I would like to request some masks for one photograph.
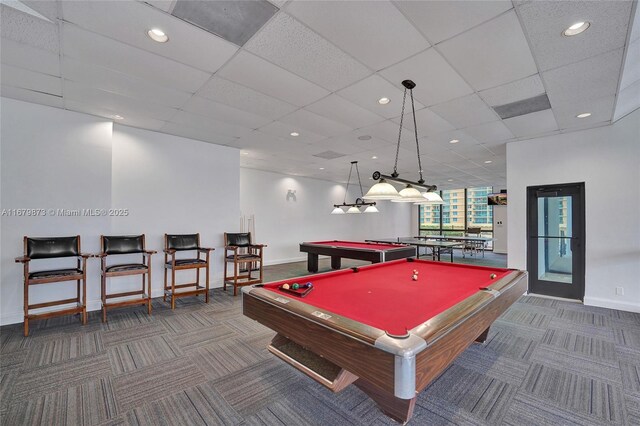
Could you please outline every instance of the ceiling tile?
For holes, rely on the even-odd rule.
[[[578,62],[548,71],[541,75],[546,85],[549,98],[552,104],[567,101],[573,101],[577,102],[592,99],[596,99],[616,94],[621,67],[623,48],[613,51]]]
[[[452,124],[457,128],[463,128],[492,121],[496,121],[498,117],[495,112],[484,103],[477,94],[471,95],[431,107],[431,110]]]
[[[581,102],[577,105],[572,101],[557,103],[553,103],[553,111],[559,126],[562,129],[585,126],[589,124],[595,124],[612,120],[615,102],[615,96],[609,96],[609,97]],[[581,119],[576,117],[579,113],[590,112],[591,116]]]
[[[503,122],[515,136],[519,138],[524,137],[529,137],[546,133],[558,130],[558,126],[553,113],[551,109],[503,120]]]
[[[272,119],[277,119],[298,109],[298,107],[228,80],[215,76],[211,80],[204,85],[197,93],[198,95],[233,107],[241,110]]]
[[[540,75],[536,74],[531,76],[496,87],[482,91],[478,94],[489,106],[497,106],[509,104],[518,101],[534,97],[546,93]]]
[[[176,109],[151,103],[144,100],[135,99],[127,97],[111,92],[102,90],[76,82],[65,80],[63,90],[65,101],[70,100],[89,105],[99,105],[104,108],[114,111],[118,111],[118,114],[125,116],[130,112],[134,114],[157,119],[162,121],[169,120],[177,111]]]
[[[481,143],[491,146],[497,144],[502,144],[503,142],[514,138],[514,136],[508,128],[504,125],[502,121],[495,121],[465,128],[464,131]]]
[[[413,90],[415,99],[427,106],[438,104],[474,92],[460,76],[443,58],[436,50],[432,48],[399,63],[380,72],[385,78],[404,91],[401,81],[408,79],[415,82],[416,86]]]
[[[3,84],[0,89],[0,96],[18,100],[28,102],[60,108],[64,108],[64,102],[62,97],[55,96],[16,87],[6,86]]]
[[[512,8],[512,1],[505,0],[503,1],[398,1],[394,2],[427,38],[433,43],[439,43],[491,19]]]
[[[640,80],[640,39],[629,44],[626,54],[622,79],[620,84],[620,88],[623,89]],[[637,24],[640,25],[640,20]]]
[[[367,149],[350,141],[352,143],[345,143],[345,138],[328,138],[311,144],[311,149],[313,149],[315,153],[330,151],[338,152],[349,156],[348,160],[345,158],[335,159],[343,161],[345,165],[350,161],[354,161],[359,159],[355,154],[367,151]]]
[[[300,129],[295,126],[278,121],[273,122],[260,128],[259,131],[270,135],[304,144],[315,142],[325,139],[327,136],[316,134],[310,131],[300,131]],[[295,131],[300,135],[295,137],[290,134]]]
[[[58,6],[57,2],[52,1],[32,0],[22,0],[21,2],[33,10],[39,13],[53,22],[58,18]]]
[[[138,49],[108,38],[84,30],[72,24],[63,24],[64,57],[68,56],[84,62],[108,68],[144,79],[172,88],[186,92],[193,93],[210,78],[210,74],[143,50]]]
[[[483,90],[536,74],[537,68],[516,14],[512,11],[504,14],[471,30],[438,45],[438,49],[454,68],[477,90]]]
[[[55,76],[60,76],[60,58],[59,54],[37,48],[10,40],[2,37],[1,44],[0,55],[2,63]]]
[[[218,134],[209,130],[208,128],[202,128],[196,127],[190,124],[181,124],[172,122],[168,122],[161,129],[162,132],[174,135],[198,140],[221,145],[230,145],[234,142],[236,138],[231,137]]]
[[[204,71],[215,72],[237,51],[238,47],[210,33],[141,2],[135,1],[71,1],[62,3],[62,14],[65,20],[91,31],[190,66]],[[168,43],[158,43],[148,38],[147,31],[152,28],[159,28],[169,36]]]
[[[271,122],[273,120],[237,109],[201,97],[193,96],[182,108],[183,110],[204,116],[210,117],[216,120],[223,122],[237,125],[248,128],[255,129]]]
[[[418,137],[434,135],[454,130],[454,126],[427,108],[423,108],[423,109],[416,111],[416,121],[418,129]],[[406,113],[403,118],[403,133],[406,132],[413,135],[414,126],[412,113]],[[400,117],[391,120],[398,124],[398,131],[399,129]]]
[[[491,160],[493,159],[494,153],[490,151],[484,146],[480,144],[475,144],[475,145],[463,147],[459,149],[455,149],[456,153],[466,159],[474,162],[480,164],[484,164],[484,161]]]
[[[60,51],[58,27],[56,24],[43,20],[4,5],[0,5],[0,33],[3,40],[8,39],[57,54]]]
[[[177,1],[178,0],[146,0],[144,2],[165,12],[166,12],[170,13],[174,6]]]
[[[477,145],[479,142],[465,131],[459,130],[455,130],[443,133],[442,133],[425,138],[424,143],[421,141],[422,146],[425,146],[426,150],[436,150],[434,151],[451,150],[456,151],[466,147]],[[451,140],[458,140],[458,143],[450,143]]]
[[[397,8],[387,1],[295,1],[288,4],[286,11],[324,37],[374,70],[379,70],[402,60],[430,46],[423,36],[412,26]]]
[[[338,95],[366,109],[386,118],[393,118],[401,115],[403,94],[403,89],[399,81],[397,85],[390,83],[378,75],[373,75],[338,92]],[[390,102],[385,105],[378,104],[378,100],[384,97],[390,98]],[[416,109],[421,109],[425,106],[418,102],[415,103]]]
[[[251,133],[252,129],[245,127],[218,120],[208,117],[184,111],[179,111],[168,121],[188,126],[192,126],[201,130],[207,130],[212,132],[217,135],[231,137],[235,138],[244,136]]]
[[[518,6],[518,11],[529,40],[540,70],[544,71],[580,61],[592,56],[623,47],[626,40],[632,1],[601,2],[597,1],[533,1]],[[561,33],[571,25],[582,21],[589,21],[591,25],[585,32],[577,36],[567,37]]]
[[[233,145],[241,148],[249,152],[249,157],[256,153],[258,158],[268,157],[268,155],[261,155],[257,153],[263,152],[272,155],[276,153],[280,155],[286,153],[300,157],[311,157],[315,149],[310,145],[299,140],[295,140],[283,138],[257,131],[254,131],[235,141]]]
[[[617,100],[615,112],[614,119],[617,120],[623,117],[636,109],[640,108],[640,81],[638,81],[631,85],[620,91]]]
[[[399,131],[399,125],[390,120],[387,120],[358,130],[363,135],[369,135],[376,138],[384,140],[395,145],[397,144],[398,137]]]
[[[359,128],[368,126],[378,122],[384,121],[384,118],[365,109],[335,94],[332,94],[304,108],[305,109],[322,116],[347,125],[353,128]]]
[[[65,109],[93,115],[109,119],[119,124],[151,130],[159,130],[167,123],[164,121],[141,116],[136,114],[128,113],[122,119],[114,120],[114,115],[120,115],[121,111],[115,111],[95,105],[84,104],[76,101],[66,100],[65,103]]]
[[[149,103],[179,108],[193,95],[189,93],[173,89],[151,82],[147,79],[143,79],[106,68],[81,62],[66,56],[62,61],[63,74],[67,80],[78,82],[88,86],[115,93],[131,98],[142,100]]]
[[[368,69],[329,42],[300,23],[285,13],[279,13],[245,45],[245,49],[272,62],[293,73],[332,91],[341,89],[365,77],[371,73]]]
[[[330,92],[281,68],[245,51],[241,51],[216,74],[227,79],[251,88],[265,94],[282,100],[298,106],[304,106],[328,95]]]
[[[53,76],[23,69],[4,64],[0,67],[0,73],[2,80],[2,85],[9,86],[41,92],[45,94],[50,94],[56,96],[62,96],[62,81],[60,77]]]
[[[279,121],[283,123],[288,124],[294,128],[301,134],[308,130],[319,135],[323,135],[328,137],[350,132],[354,127],[345,125],[318,115],[311,112],[301,109],[281,118]]]

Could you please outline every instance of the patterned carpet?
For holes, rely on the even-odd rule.
[[[215,289],[208,305],[195,298],[180,299],[174,312],[160,299],[155,299],[153,316],[147,316],[143,308],[121,309],[109,314],[109,323],[101,324],[98,312],[90,314],[89,323],[83,328],[73,316],[34,322],[31,337],[22,338],[20,324],[0,328],[0,423],[6,425],[375,425],[392,424],[361,391],[353,386],[335,395],[269,354],[265,348],[274,333],[241,315],[241,299]],[[487,344],[470,346],[419,398],[411,425],[640,425],[640,314],[584,306],[574,303],[524,296],[493,325]],[[304,271],[304,263],[268,267],[268,279],[297,275]],[[327,261],[321,261],[321,267],[327,270]],[[345,267],[359,263],[345,262]]]

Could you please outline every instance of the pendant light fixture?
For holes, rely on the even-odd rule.
[[[358,165],[358,161],[353,161],[352,160],[344,199],[342,204],[336,204],[331,214],[357,214],[362,213],[361,207],[367,206],[363,213],[375,213],[379,212],[375,202],[365,202],[363,198],[361,198],[363,193],[362,185],[359,173]],[[356,170],[359,185],[361,194],[361,197],[356,199],[354,203],[346,203],[347,194],[354,165]],[[345,212],[344,207],[349,207]]]
[[[404,80],[401,84],[405,87],[400,118],[400,126],[393,172],[391,175],[384,175],[377,171],[373,173],[373,179],[379,182],[371,187],[367,194],[362,197],[366,200],[390,200],[394,202],[411,202],[413,203],[426,201],[424,193],[437,190],[436,185],[426,185],[423,178],[419,146],[414,100],[412,91],[416,84],[410,80]],[[398,161],[407,93],[407,90],[410,95],[413,121],[418,163],[419,177],[418,181],[414,182],[399,178],[397,170]],[[389,182],[406,186],[399,192]]]

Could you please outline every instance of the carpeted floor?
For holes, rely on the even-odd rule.
[[[374,425],[391,424],[370,399],[353,386],[335,395],[269,354],[265,348],[274,333],[241,315],[241,300],[215,289],[208,305],[195,298],[182,298],[174,312],[160,299],[154,300],[154,314],[148,317],[141,307],[110,312],[108,324],[101,324],[98,313],[91,313],[89,324],[82,328],[74,316],[34,322],[31,337],[23,338],[20,324],[0,328],[0,424],[6,425],[201,425],[243,424],[252,425]],[[640,425],[640,314],[583,306],[576,303],[524,296],[493,325],[487,344],[471,346],[420,396],[410,425]],[[267,267],[267,279],[284,278],[306,272],[304,263]],[[492,256],[469,261],[488,264],[504,262],[504,258]],[[323,260],[320,267],[327,269],[327,260]],[[360,262],[345,262],[346,267]]]

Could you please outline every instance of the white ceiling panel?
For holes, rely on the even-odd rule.
[[[550,109],[503,120],[503,122],[516,137],[527,137],[544,134],[558,130],[558,126],[553,113],[551,109]]]
[[[274,120],[295,111],[298,107],[231,81],[215,76],[198,91],[198,95],[232,107]]]
[[[384,118],[345,99],[335,94],[332,94],[304,108],[305,109],[322,116],[355,128],[365,127],[385,120]]]
[[[553,104],[553,109],[558,125],[562,129],[581,127],[591,124],[609,121],[612,119],[615,102],[615,96],[581,102],[577,105],[571,101]],[[591,112],[591,116],[581,119],[576,117],[579,113]]]
[[[438,49],[454,68],[477,90],[483,90],[527,77],[537,73],[537,68],[516,14],[512,11],[504,14],[469,31],[444,42],[438,45]]]
[[[245,51],[242,51],[216,74],[227,79],[251,88],[265,94],[282,100],[298,106],[304,106],[327,96],[330,92],[281,68]]]
[[[288,124],[294,128],[300,133],[306,131],[310,131],[316,134],[323,135],[328,137],[350,132],[354,128],[326,118],[302,109],[279,119],[283,123]]]
[[[295,126],[278,121],[273,122],[260,128],[258,131],[271,135],[297,142],[302,144],[306,144],[319,141],[325,139],[327,136],[316,134],[310,131],[302,131]],[[296,137],[290,135],[292,132],[296,132],[300,135]]]
[[[2,63],[34,71],[56,76],[60,76],[60,57],[58,53],[54,53],[40,49],[8,39],[2,38],[1,42],[0,55]]]
[[[418,137],[434,135],[454,130],[454,126],[427,108],[424,108],[416,112],[416,120],[418,131]],[[404,114],[403,121],[403,127],[404,131],[413,134],[414,125],[413,120],[413,114],[410,112]],[[393,122],[397,123],[399,128],[400,119],[399,117],[392,120]],[[410,105],[406,108],[410,111]]]
[[[465,147],[469,147],[477,145],[480,142],[464,131],[460,130],[456,130],[447,132],[425,138],[424,142],[421,140],[421,146],[424,146],[426,150],[437,150],[435,151],[450,150],[457,151]],[[450,140],[457,140],[459,142],[451,144]]]
[[[623,117],[636,109],[640,108],[640,81],[638,81],[631,85],[620,91],[617,100],[615,112],[614,119],[617,120]]]
[[[492,161],[494,156],[493,152],[488,150],[487,148],[480,144],[475,145],[462,147],[458,149],[454,149],[456,153],[466,159],[474,162],[480,164],[484,164],[484,161],[490,160]]]
[[[631,43],[627,48],[624,67],[623,76],[620,84],[620,88],[623,89],[640,80],[640,39]],[[637,25],[640,25],[639,21]]]
[[[529,39],[540,70],[544,71],[579,61],[624,46],[626,39],[632,1],[532,1],[518,6],[518,11]],[[573,23],[587,21],[592,24],[587,30],[578,36],[566,37],[561,34]]]
[[[268,157],[268,155],[260,155],[261,151],[272,155],[275,153],[287,153],[290,155],[294,155],[298,158],[302,157],[311,160],[312,156],[310,153],[315,151],[310,145],[299,140],[294,140],[278,137],[258,131],[254,131],[235,141],[233,145],[243,149],[245,151],[249,152],[249,157],[254,156],[261,158]]]
[[[279,13],[269,22],[245,45],[245,49],[270,61],[293,73],[332,91],[341,89],[365,77],[371,73],[367,68],[329,42],[300,23],[290,16],[284,13]]]
[[[31,0],[22,0],[21,2],[30,8],[53,22],[58,18],[58,6],[57,2],[53,1]]]
[[[3,64],[0,69],[0,73],[2,80],[2,85],[9,86],[41,92],[57,96],[62,96],[62,78],[27,70]]]
[[[272,120],[267,118],[236,109],[201,97],[193,96],[182,108],[183,110],[204,116],[210,117],[216,120],[223,122],[237,125],[248,128],[255,129],[271,122]]]
[[[125,116],[129,113],[157,119],[162,121],[169,120],[177,111],[176,109],[164,106],[154,104],[144,101],[123,96],[119,94],[102,90],[76,82],[65,80],[63,89],[65,101],[70,100],[89,105],[96,105],[114,111],[118,111],[119,115]]]
[[[64,55],[88,63],[108,68],[144,79],[172,88],[186,92],[194,93],[210,78],[210,74],[143,50],[138,49],[108,38],[84,30],[71,24],[63,24]]]
[[[514,7],[510,1],[504,0],[502,1],[398,1],[394,2],[427,38],[433,43],[439,43],[491,19]]]
[[[452,124],[459,129],[475,125],[498,120],[497,114],[482,101],[477,94],[471,95],[431,107],[434,112]]]
[[[57,54],[60,50],[59,39],[59,31],[58,26],[54,23],[48,22],[4,5],[0,5],[0,33],[3,40],[8,39]]]
[[[485,147],[495,155],[497,156],[506,157],[506,145],[508,145],[504,142],[496,145],[486,145],[485,143]]]
[[[395,145],[397,143],[399,132],[399,125],[390,120],[388,120],[383,122],[374,124],[374,125],[359,129],[359,132],[363,135],[369,135],[386,141]]]
[[[415,99],[427,106],[438,104],[474,92],[460,76],[443,58],[436,50],[432,48],[399,63],[380,72],[386,79],[403,89],[401,82],[407,79],[414,81],[417,85],[413,90]]]
[[[60,108],[63,108],[64,102],[62,97],[55,96],[20,88],[2,85],[0,89],[0,96],[23,101]]]
[[[491,122],[465,128],[464,131],[481,143],[491,146],[497,144],[502,144],[503,142],[514,138],[514,136],[508,128],[504,125],[502,121]]]
[[[287,6],[286,11],[324,37],[374,70],[379,70],[402,60],[425,49],[431,45],[425,39],[389,1],[292,1]]]
[[[63,74],[65,79],[81,83],[93,87],[150,103],[177,108],[182,106],[192,95],[189,93],[162,86],[141,78],[102,67],[84,63],[66,56],[62,61]]]
[[[245,127],[221,121],[208,117],[183,111],[178,111],[169,121],[179,124],[196,127],[202,130],[208,130],[218,135],[237,138],[238,137],[242,137],[252,132],[252,129]]]
[[[92,31],[179,62],[204,71],[215,72],[238,50],[237,46],[199,28],[150,6],[138,1],[62,1],[62,13],[65,20]],[[148,38],[147,31],[152,28],[159,28],[169,36],[168,43],[158,43]]]
[[[104,108],[100,106],[84,104],[76,101],[66,100],[65,103],[65,108],[69,110],[93,115],[109,119],[119,124],[151,130],[160,130],[167,122],[129,113],[121,119],[114,120],[114,116],[119,115],[123,112],[119,111],[115,111]]]
[[[330,138],[311,144],[310,146],[313,153],[319,153],[327,151],[332,151],[345,154],[349,157],[334,159],[338,161],[343,161],[345,165],[349,162],[359,160],[358,156],[354,155],[368,150],[350,141],[345,141],[344,138]]]
[[[546,93],[540,75],[536,74],[510,83],[482,91],[479,94],[486,103],[491,106],[496,106],[503,105],[537,96]]]
[[[144,2],[149,4],[165,12],[166,12],[170,13],[173,9],[177,0],[145,0]]]
[[[338,92],[338,95],[366,109],[386,118],[392,118],[400,116],[402,110],[403,88],[400,81],[396,84],[392,84],[387,81],[378,75],[373,75]],[[378,100],[384,97],[389,98],[390,102],[385,105],[378,104]],[[418,102],[415,103],[416,109],[421,109],[425,106]]]
[[[172,122],[168,122],[161,129],[162,132],[174,135],[198,140],[221,145],[230,145],[234,142],[236,138],[218,134],[207,129],[196,127],[190,124],[180,124]]]
[[[548,90],[548,94],[551,104],[568,101],[582,101],[615,95],[618,84],[623,54],[623,49],[619,49],[578,62],[545,72],[542,76]]]

